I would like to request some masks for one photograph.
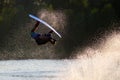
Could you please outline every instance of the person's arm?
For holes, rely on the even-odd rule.
[[[40,22],[38,20],[31,31],[32,32],[34,32],[37,28]]]

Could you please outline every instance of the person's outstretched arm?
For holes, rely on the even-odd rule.
[[[38,20],[31,31],[32,32],[34,32],[37,28],[40,22]]]

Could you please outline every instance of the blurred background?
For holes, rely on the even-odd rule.
[[[119,32],[119,26],[118,28],[120,17],[120,4],[119,6],[120,1],[118,0],[28,0],[0,0],[0,58],[1,60],[6,59],[58,59],[69,58],[73,55],[75,55],[78,53],[73,53],[75,50],[79,48],[81,50],[85,47],[90,45],[94,45],[94,43],[98,43],[102,36],[104,34],[108,31],[113,29],[117,29]],[[31,13],[41,18],[46,21],[56,29],[63,37],[62,39],[57,38],[58,40],[57,44],[54,46],[50,44],[39,46],[31,39],[30,35],[30,31],[35,23],[36,22],[27,16]],[[45,30],[43,30],[38,29],[40,32]],[[41,26],[39,27],[42,29]],[[46,33],[46,28],[45,31]]]

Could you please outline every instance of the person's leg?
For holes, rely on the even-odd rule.
[[[46,34],[43,35],[47,37],[50,38],[51,38],[51,33],[53,33],[52,29],[51,31],[50,31]]]
[[[37,28],[40,22],[38,20],[31,31],[32,32],[34,32]]]
[[[46,34],[47,38],[48,36],[50,40],[49,41],[53,44],[55,44],[56,40],[51,37],[51,33],[53,33],[53,30],[50,31]]]

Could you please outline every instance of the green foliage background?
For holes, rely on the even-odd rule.
[[[65,49],[63,51],[64,53],[62,57],[63,58],[69,57],[72,53],[71,52],[75,50],[77,47],[81,47],[81,48],[87,44],[89,44],[90,38],[94,37],[95,35],[105,31],[105,30],[109,28],[109,25],[113,23],[114,22],[118,22],[120,18],[120,8],[119,10],[120,4],[119,6],[120,1],[118,0],[0,0],[0,38],[1,36],[0,43],[0,49],[4,48],[4,44],[5,38],[9,33],[12,29],[16,29],[19,27],[15,27],[21,25],[25,25],[25,23],[29,21],[28,16],[28,14],[32,12],[33,13],[35,14],[38,10],[42,9],[55,10],[61,10],[65,13],[67,17],[66,34],[60,45],[57,47],[57,51],[61,51],[61,49]]]

